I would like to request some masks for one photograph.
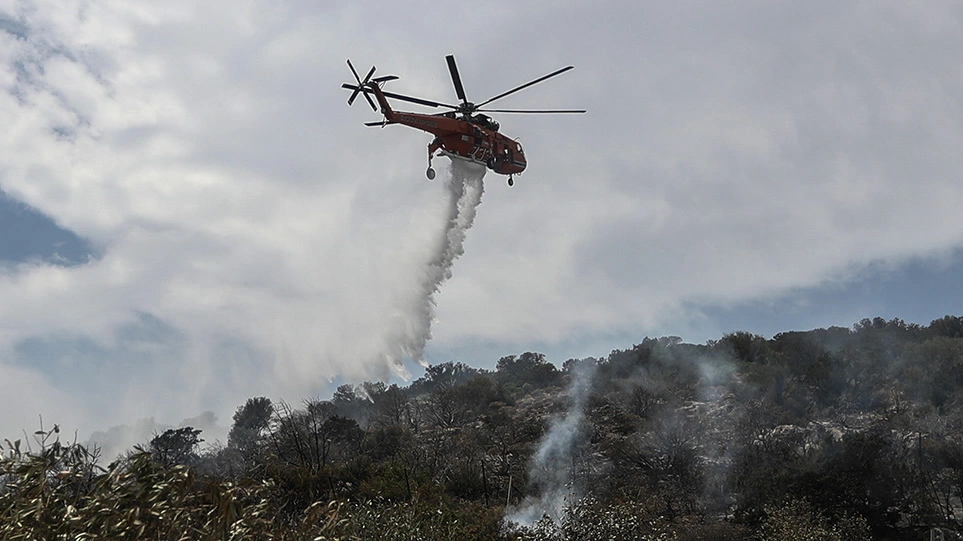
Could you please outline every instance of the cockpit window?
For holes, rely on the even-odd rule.
[[[516,143],[517,151],[521,153],[522,152],[522,148],[520,144],[520,143]]]

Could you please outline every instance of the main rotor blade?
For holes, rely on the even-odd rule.
[[[396,99],[431,107],[445,107],[453,109],[458,109],[457,106],[409,96],[390,92],[382,91],[383,95],[388,98]],[[342,83],[342,88],[356,91],[357,92],[362,92],[366,95],[368,95],[374,91],[369,88],[363,88],[356,85],[352,85],[347,83]]]
[[[504,113],[513,113],[536,114],[555,114],[559,113],[563,114],[568,113],[586,113],[586,110],[528,110],[506,109],[477,109],[481,112]]]
[[[465,104],[467,101],[465,93],[453,55],[447,55],[446,59],[452,79],[456,92],[457,97]]]
[[[447,107],[453,109],[457,109],[457,106],[447,104],[414,97],[388,92],[382,91],[383,95],[388,98],[396,99],[409,102],[427,106],[430,107]]]
[[[512,94],[526,88],[550,78],[558,75],[574,68],[574,66],[567,66],[563,68],[544,76],[512,89],[489,99],[477,105],[480,106],[479,107]]]

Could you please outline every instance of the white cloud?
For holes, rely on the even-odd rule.
[[[12,440],[23,439],[24,430],[28,435],[40,429],[40,422],[44,423],[43,430],[49,430],[55,422],[59,424],[67,431],[83,422],[89,412],[85,410],[82,398],[68,394],[52,385],[48,379],[37,371],[10,366],[0,361],[0,394],[4,399],[0,414],[5,420],[2,427],[6,432],[0,437]],[[59,416],[55,419],[39,416],[51,405],[55,405]],[[26,440],[22,445],[25,450],[27,445]]]
[[[947,1],[919,8],[905,3],[825,2],[803,6],[697,3],[492,4],[482,11],[466,6],[290,3],[77,2],[66,8],[42,1],[0,4],[0,18],[23,26],[27,37],[0,32],[0,188],[96,243],[104,256],[87,266],[64,268],[25,264],[0,277],[0,370],[42,383],[58,405],[43,414],[81,417],[87,431],[152,416],[164,423],[214,409],[223,420],[247,397],[262,394],[298,399],[321,391],[330,377],[375,378],[391,372],[382,360],[405,317],[445,218],[446,190],[423,181],[427,135],[403,128],[367,129],[359,124],[377,117],[362,100],[349,110],[339,84],[351,78],[343,59],[403,77],[389,85],[398,92],[455,102],[443,56],[454,52],[470,98],[479,101],[571,62],[577,70],[498,102],[503,107],[586,107],[587,116],[501,117],[503,130],[524,143],[531,167],[510,190],[493,174],[453,276],[439,294],[434,343],[443,350],[463,343],[540,344],[636,333],[688,318],[690,306],[743,301],[851,276],[867,263],[943,253],[963,243],[959,100],[963,86],[958,65],[960,7]],[[84,387],[54,378],[22,350],[24,339],[79,336],[97,345],[101,357],[72,368],[98,375]],[[0,430],[23,426],[45,405],[23,396],[23,411]],[[148,341],[131,331],[157,326],[171,331]]]

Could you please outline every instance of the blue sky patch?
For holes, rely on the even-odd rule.
[[[38,260],[57,265],[70,266],[83,264],[98,256],[90,242],[74,233],[59,226],[47,216],[28,206],[12,198],[0,190],[0,263],[19,263],[34,260]]]

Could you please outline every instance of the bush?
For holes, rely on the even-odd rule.
[[[763,541],[773,541],[790,539],[802,541],[854,541],[871,539],[870,531],[866,521],[861,516],[843,515],[832,520],[805,500],[791,500],[781,506],[766,506],[767,517],[762,524],[761,537]]]

